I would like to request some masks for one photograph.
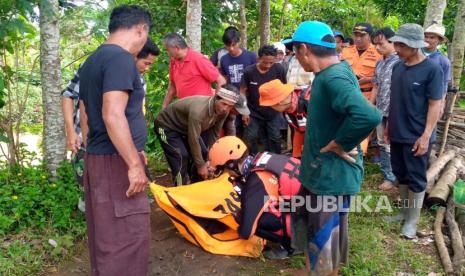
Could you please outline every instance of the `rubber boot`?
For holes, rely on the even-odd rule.
[[[420,216],[424,198],[425,194],[425,191],[419,193],[415,193],[409,190],[409,207],[406,213],[406,218],[401,230],[401,235],[408,239],[414,239],[416,236],[416,231]]]
[[[402,221],[406,219],[406,213],[408,205],[408,198],[409,194],[408,185],[404,184],[400,184],[399,186],[400,200],[401,198],[400,205],[400,212],[398,215],[392,216],[388,216],[384,217],[384,220],[390,223]]]

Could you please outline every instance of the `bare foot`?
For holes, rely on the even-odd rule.
[[[393,185],[395,184],[390,181],[386,180],[383,183],[378,186],[379,189],[383,191],[388,191],[394,188],[395,186]]]

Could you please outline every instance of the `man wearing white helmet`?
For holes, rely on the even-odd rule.
[[[286,49],[285,45],[281,42],[277,42],[273,43],[273,45],[277,50],[278,51],[278,55],[277,55],[276,59],[278,63],[282,63],[284,60],[285,55],[286,51]]]
[[[443,92],[445,98],[448,88],[448,83],[451,79],[450,69],[451,65],[449,59],[437,49],[440,43],[447,43],[448,39],[445,35],[445,27],[434,22],[432,25],[425,29],[424,33],[425,37],[425,42],[430,45],[422,49],[424,55],[434,62],[438,64],[441,68],[443,72]]]

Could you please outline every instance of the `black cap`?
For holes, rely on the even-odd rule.
[[[353,29],[353,33],[359,32],[360,33],[369,34],[371,36],[373,32],[373,28],[371,24],[367,23],[356,23]]]

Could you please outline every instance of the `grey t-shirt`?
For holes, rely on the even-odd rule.
[[[443,93],[443,76],[442,69],[436,64],[429,59],[426,59],[420,63],[412,66],[408,66],[402,61],[395,64],[392,71],[391,82],[391,96],[388,123],[389,136],[391,141],[399,143],[414,144],[419,137],[423,134],[426,124],[429,102],[429,100],[438,100],[442,99]],[[430,143],[434,142],[436,138],[436,133],[434,130],[430,139]]]
[[[125,113],[129,126],[133,141],[138,151],[143,151],[147,138],[147,132],[146,123],[142,109],[143,101],[145,94],[139,73],[136,66],[134,57],[128,52],[119,46],[111,44],[104,44],[99,47],[86,61],[79,71],[80,79],[80,99],[83,100],[88,118],[88,123],[89,129],[87,151],[90,154],[115,154],[117,151],[110,139],[102,116],[103,94],[112,91],[126,91],[129,95]]]

